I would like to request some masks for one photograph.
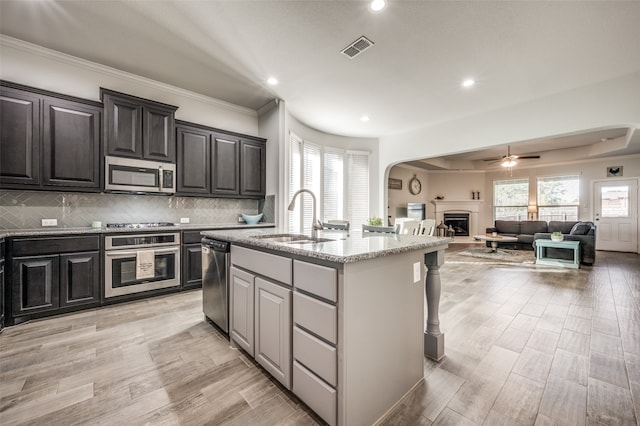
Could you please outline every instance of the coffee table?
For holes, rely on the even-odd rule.
[[[536,264],[565,267],[568,268],[579,269],[580,265],[579,248],[580,242],[567,240],[559,241],[555,241],[543,239],[538,239],[536,242]],[[545,248],[551,248],[557,248],[573,250],[573,260],[567,260],[551,258],[547,257]]]
[[[517,242],[517,237],[504,236],[480,235],[474,235],[474,239],[483,241],[487,241],[491,242],[491,252],[497,252],[498,244],[500,242]]]

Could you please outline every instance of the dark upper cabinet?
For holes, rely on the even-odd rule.
[[[240,146],[241,147],[240,184],[240,194],[248,196],[264,197],[266,190],[266,146],[264,142],[254,141],[243,139]]]
[[[176,125],[177,155],[177,192],[182,194],[205,195],[210,194],[210,148],[211,132],[206,130],[187,126]]]
[[[43,185],[48,186],[73,187],[100,190],[100,146],[101,108],[69,102],[52,98],[45,98],[43,104]]]
[[[0,146],[0,184],[1,188],[21,189],[70,190],[75,191],[96,192],[100,191],[100,164],[102,124],[102,105],[96,102],[71,97],[3,81],[0,90],[1,137]]]
[[[101,97],[103,101],[105,111],[104,118],[106,153],[109,155],[175,163],[176,159],[175,130],[175,111],[177,107],[101,88]]]
[[[106,151],[109,155],[139,158],[142,158],[142,107],[139,103],[126,99],[104,94],[103,99],[105,113],[104,119],[106,147]]]
[[[177,152],[177,195],[185,195],[238,198],[264,198],[266,173],[266,140],[219,130],[200,125],[179,121],[176,126]]]
[[[143,158],[152,160],[176,162],[174,131],[175,127],[175,121],[174,117],[175,109],[170,109],[153,105],[145,105],[143,108],[143,123],[144,127],[143,134]]]
[[[40,181],[40,118],[41,99],[39,95],[20,90],[2,86],[0,92],[0,183],[5,184],[32,185],[39,185]]]
[[[239,175],[240,165],[239,161],[240,153],[240,139],[235,137],[222,134],[214,133],[212,137],[212,150],[211,169],[212,193],[216,195],[239,195]]]

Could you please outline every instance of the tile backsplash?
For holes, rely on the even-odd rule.
[[[261,211],[265,214],[265,219],[274,220],[274,195],[267,196],[265,200],[230,199],[143,195],[112,194],[104,193],[97,194],[85,193],[0,190],[0,229],[41,228],[41,219],[57,219],[59,227],[87,227],[94,221],[102,221],[103,225],[110,223],[141,222],[171,222],[178,223],[182,217],[188,217],[191,224],[237,223],[239,213],[255,214]]]

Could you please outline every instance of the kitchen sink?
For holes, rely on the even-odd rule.
[[[332,239],[322,238],[313,238],[309,236],[305,235],[295,234],[278,234],[274,235],[258,235],[253,238],[271,241],[272,242],[288,244],[297,244],[318,243],[336,241]]]

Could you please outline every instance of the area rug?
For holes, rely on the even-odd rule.
[[[498,249],[497,252],[491,252],[490,248],[482,247],[484,248],[473,248],[457,253],[460,255],[498,261],[504,261],[516,263],[535,263],[535,256],[533,251],[517,250]]]

